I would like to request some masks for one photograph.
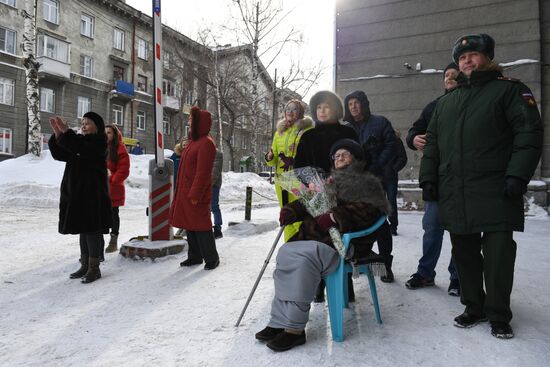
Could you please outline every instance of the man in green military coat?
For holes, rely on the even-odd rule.
[[[543,129],[537,105],[529,88],[519,81],[501,76],[501,66],[493,62],[495,40],[485,34],[461,36],[454,44],[452,55],[460,70],[457,89],[439,99],[427,131],[427,141],[420,167],[420,181],[425,201],[438,201],[442,226],[450,233],[454,258],[461,286],[461,302],[466,306],[464,313],[455,318],[455,326],[467,328],[484,321],[490,320],[492,335],[499,338],[512,338],[510,296],[512,289],[516,247],[512,231],[524,231],[523,195],[539,161],[542,149]]]

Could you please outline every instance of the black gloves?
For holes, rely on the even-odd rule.
[[[285,206],[280,210],[279,222],[281,226],[291,224],[297,221],[297,217],[295,212],[292,208]]]
[[[437,186],[435,183],[429,182],[424,182],[420,185],[422,189],[422,199],[425,201],[437,201],[438,199],[438,195]]]
[[[527,192],[527,183],[521,179],[517,177],[513,176],[506,176],[505,180],[504,193],[505,197],[514,197],[522,195]]]

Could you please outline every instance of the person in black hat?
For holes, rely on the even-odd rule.
[[[58,116],[48,119],[54,133],[50,138],[48,144],[52,157],[57,160],[66,162],[60,193],[59,233],[64,234],[79,234],[80,250],[80,268],[69,276],[72,280],[82,278],[82,283],[89,283],[101,278],[101,273],[99,268],[101,252],[104,245],[103,235],[108,233],[111,226],[111,202],[109,197],[107,171],[107,141],[104,122],[99,114],[92,112],[87,112],[81,120],[81,133],[77,134]]]
[[[460,280],[461,301],[465,306],[465,311],[454,319],[455,326],[463,328],[472,327],[481,322],[490,321],[492,335],[498,338],[512,338],[514,334],[510,324],[512,317],[510,303],[517,245],[513,238],[513,231],[524,231],[524,217],[523,196],[538,164],[542,151],[543,127],[536,101],[528,87],[518,80],[503,77],[501,67],[493,61],[495,41],[485,33],[461,36],[453,46],[452,56],[460,70],[456,89],[439,100],[428,126],[419,179],[424,201],[438,201],[439,218],[443,227],[450,233],[453,256]]]
[[[424,232],[422,240],[422,256],[419,260],[417,270],[404,285],[409,289],[417,289],[435,285],[434,279],[436,275],[435,269],[441,252],[444,230],[439,221],[438,216],[438,203],[435,201],[426,201],[424,204],[424,213],[422,221],[422,225]],[[408,147],[413,150],[423,151],[426,141],[426,131],[437,102],[444,96],[440,96],[428,104],[423,110],[420,116],[409,130],[406,140]],[[443,73],[444,95],[451,92],[457,85],[456,79],[458,75],[459,71],[458,65],[452,62],[445,68]],[[450,274],[450,283],[448,289],[448,294],[454,296],[460,296],[460,286],[457,272],[452,257],[448,266],[448,270]]]

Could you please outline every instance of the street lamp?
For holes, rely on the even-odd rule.
[[[218,133],[219,149],[222,154],[223,152],[223,129],[221,109],[220,96],[220,83],[218,69],[218,52],[226,48],[231,47],[231,44],[219,45],[217,44],[214,49],[215,59],[215,71],[216,91],[217,103],[218,125]]]

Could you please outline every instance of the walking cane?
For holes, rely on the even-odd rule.
[[[250,302],[260,281],[274,251],[284,230],[284,225],[280,229],[267,257],[264,262],[264,264],[257,278],[244,307],[234,327],[238,327]]]

